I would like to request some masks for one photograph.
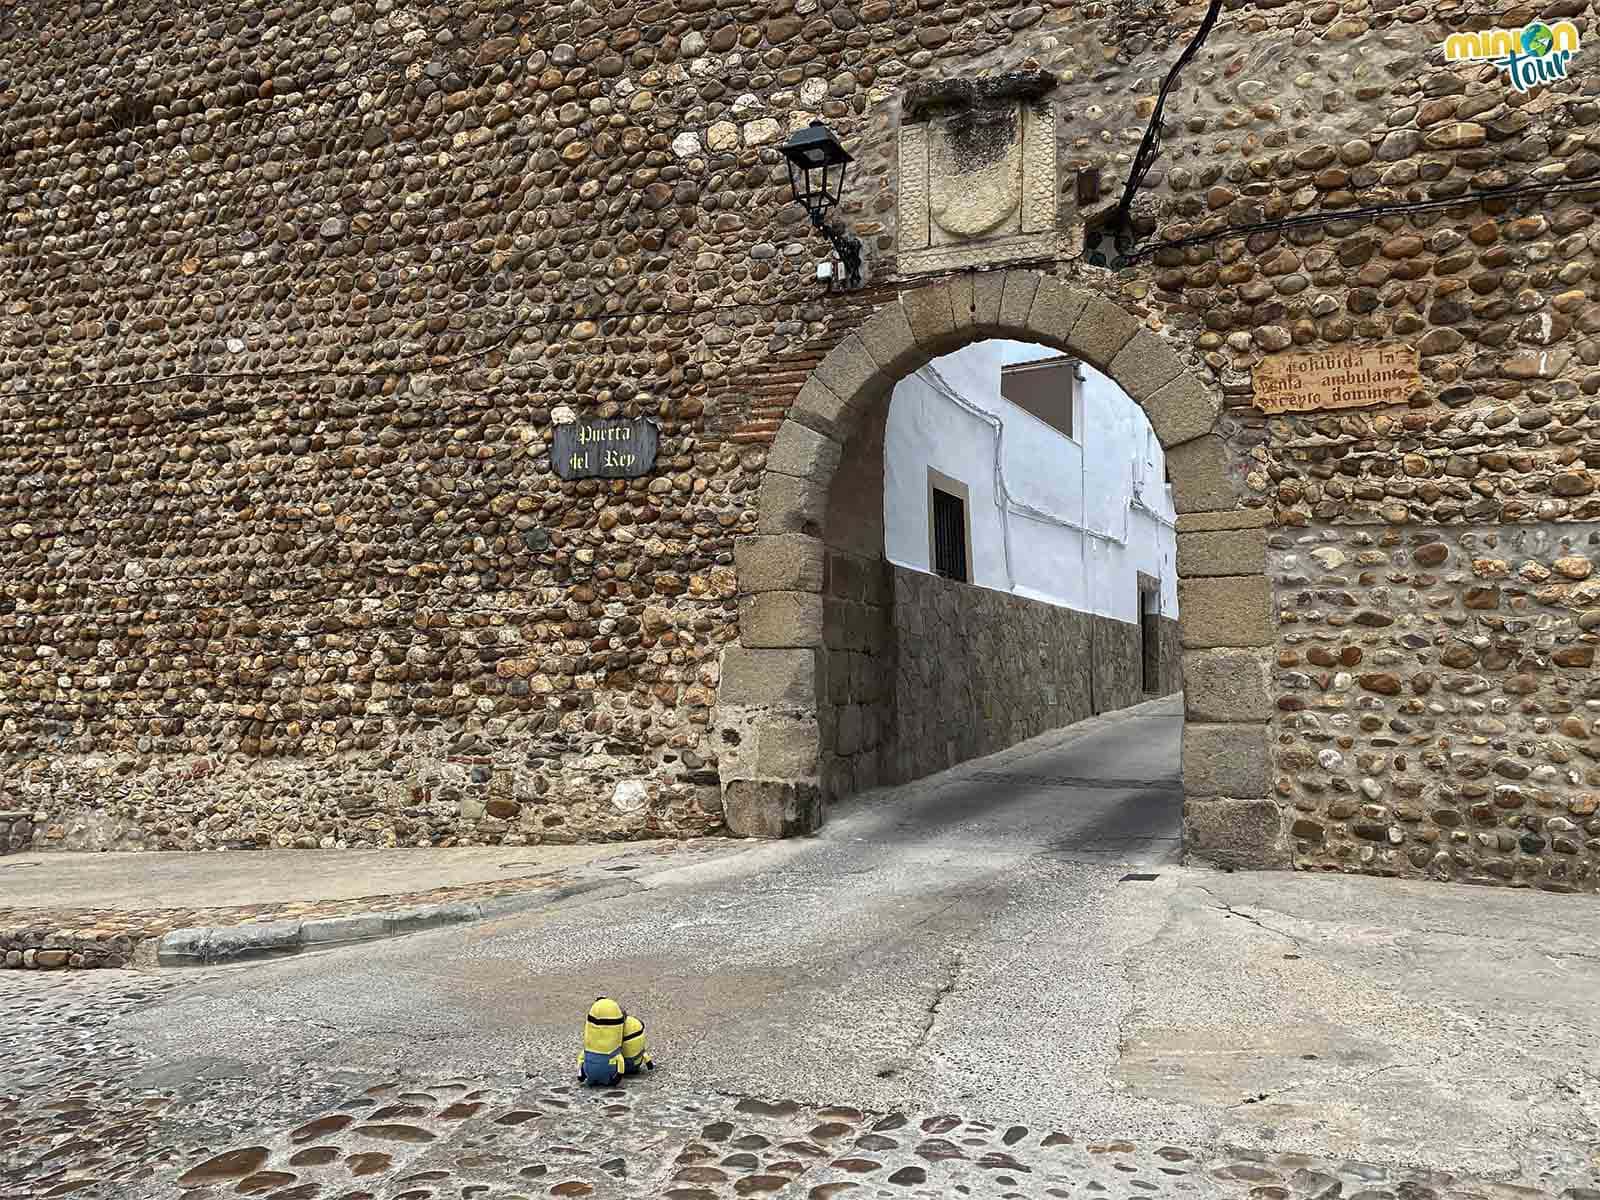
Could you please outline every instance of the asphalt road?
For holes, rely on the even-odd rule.
[[[1322,876],[1214,874],[1177,867],[1179,708],[1171,700],[1117,714],[846,808],[814,839],[752,847],[522,916],[232,970],[124,1020],[123,1031],[160,1050],[168,1072],[249,1073],[290,1062],[363,1071],[462,1072],[520,1069],[555,1078],[573,1069],[584,1009],[597,993],[615,994],[646,1020],[663,1074],[704,1091],[887,1110],[950,1111],[985,1120],[1049,1124],[1083,1137],[1230,1144],[1491,1172],[1527,1170],[1595,1132],[1586,1099],[1600,1093],[1588,1071],[1600,1024],[1590,1000],[1600,972],[1587,956],[1594,900]]]
[[[1105,949],[1078,936],[1085,923],[1103,927],[1134,886],[1116,882],[1131,863],[1157,869],[1176,858],[1181,799],[1176,783],[1180,715],[1172,700],[1070,730],[835,812],[820,837],[787,843],[752,843],[748,852],[662,873],[528,916],[256,966],[152,1018],[150,1034],[247,1062],[264,1047],[326,1048],[348,1063],[487,1069],[518,1062],[564,1069],[576,1048],[583,1012],[596,993],[615,993],[647,1020],[665,1067],[720,1089],[888,1104],[967,1098],[1015,1105],[1020,1091],[1048,1099],[1054,1085],[1038,1068],[1047,1032],[1060,1061],[1063,1013],[1074,1013],[1072,1057],[1085,1064],[1114,1058],[1120,972],[1102,967]],[[964,1034],[950,1038],[940,1023],[954,1017]]]

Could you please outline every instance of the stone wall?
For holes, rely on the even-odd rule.
[[[1157,687],[1157,694],[1170,694],[1183,691],[1183,655],[1180,620],[1160,616],[1156,624],[1157,639],[1154,651],[1157,657],[1154,676]]]
[[[9,811],[0,811],[0,855],[25,851],[32,847],[35,828],[35,814],[31,812]]]
[[[885,558],[884,485],[886,423],[873,423],[843,448],[829,493],[824,529],[828,546],[822,636],[827,672],[825,688],[819,695],[818,716],[822,754],[820,777],[827,799],[839,799],[890,781],[894,681],[893,630],[894,579]],[[772,455],[781,468],[782,452]]]
[[[1560,890],[1594,888],[1600,856],[1600,769],[1591,732],[1600,709],[1600,677],[1594,666],[1600,616],[1600,579],[1591,579],[1600,526],[1576,523],[1552,528],[1468,525],[1433,531],[1358,528],[1286,531],[1272,538],[1271,562],[1282,632],[1274,678],[1276,787],[1292,807],[1297,864],[1484,882],[1508,881]]]
[[[79,932],[41,928],[0,928],[0,969],[117,968],[129,966],[139,939],[122,934],[109,935],[103,930],[86,930]]]
[[[1200,18],[1199,5],[990,2],[939,9],[838,1],[537,6],[478,0],[447,8],[400,0],[237,7],[91,0],[0,11],[0,810],[50,813],[36,846],[395,845],[703,833],[780,796],[779,832],[814,822],[827,776],[875,779],[883,743],[882,580],[840,567],[853,537],[825,520],[845,441],[844,404],[937,352],[1003,327],[1069,346],[1151,411],[1177,489],[1185,653],[1187,836],[1240,865],[1299,861],[1420,874],[1422,822],[1389,821],[1390,850],[1331,814],[1337,776],[1393,816],[1413,801],[1388,733],[1355,723],[1317,800],[1277,758],[1310,735],[1285,725],[1271,665],[1304,627],[1278,623],[1263,572],[1266,538],[1399,536],[1401,547],[1499,526],[1558,541],[1600,517],[1591,398],[1600,393],[1599,107],[1581,55],[1571,79],[1521,95],[1491,65],[1443,63],[1438,46],[1471,18],[1460,7],[1393,0],[1232,0],[1168,103],[1162,154],[1137,196],[1135,233],[1151,251],[1118,271],[1088,265],[1083,235],[1119,194],[1158,87]],[[1026,254],[947,239],[902,258],[898,205],[922,184],[901,177],[899,136],[913,88],[1010,74],[1033,65],[1055,73],[1029,101]],[[1266,352],[1413,343],[1423,380],[1406,404],[1269,418],[1252,406],[1252,372]],[[820,254],[774,146],[815,117],[827,121],[857,157],[840,216],[866,244],[868,287],[840,296],[815,281]],[[561,481],[549,467],[554,408],[590,417],[651,417],[661,429],[658,467],[635,482]],[[1471,793],[1465,831],[1485,878],[1591,887],[1547,825],[1498,850],[1513,825],[1476,826]],[[1526,668],[1486,649],[1473,667],[1492,693],[1571,678],[1578,667]],[[1503,20],[1570,17],[1594,40],[1589,4],[1558,0]],[[1553,747],[1521,702],[1494,717]],[[1567,190],[1483,200],[1472,193],[1508,185]],[[835,718],[868,705],[852,744]],[[1364,703],[1411,704],[1353,685]]]
[[[827,667],[826,690],[819,703],[820,744],[826,748],[821,774],[828,798],[841,798],[893,781],[890,771],[894,685],[894,578],[889,564],[881,557],[830,550],[823,636]]]
[[[892,569],[894,596],[891,633],[894,669],[891,727],[887,735],[882,777],[887,784],[910,781],[1104,712],[1181,690],[1180,675],[1169,666],[1158,693],[1144,694],[1139,626],[899,567]],[[1171,664],[1177,622],[1162,618]]]

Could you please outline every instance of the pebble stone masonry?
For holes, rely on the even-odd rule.
[[[1204,5],[793,0],[653,3],[32,3],[0,9],[0,747],[7,848],[369,846],[808,831],[835,798],[882,778],[893,714],[893,589],[881,558],[881,429],[889,386],[923,361],[984,336],[1026,337],[1083,357],[1143,404],[1167,451],[1179,514],[1186,849],[1201,863],[1325,868],[1593,891],[1600,836],[1594,751],[1600,357],[1594,193],[1573,188],[1600,173],[1600,82],[1587,3],[1502,8],[1493,24],[1571,18],[1586,40],[1566,80],[1519,95],[1492,65],[1443,61],[1446,34],[1491,23],[1482,5],[1439,0],[1232,0],[1168,103],[1162,154],[1134,206],[1144,240],[1218,234],[1115,271],[1087,265],[1083,232],[1118,196],[1162,79],[1199,22]],[[1267,352],[1381,344],[1415,346],[1422,384],[1404,405],[1267,417],[1252,406],[1251,370]],[[775,146],[817,117],[857,155],[842,215],[865,244],[866,287],[830,296]],[[559,480],[549,462],[555,424],[593,417],[650,417],[661,429],[656,470],[638,480]],[[1364,218],[1358,206],[1460,199],[1454,207]],[[1485,201],[1465,194],[1513,184],[1557,190]]]

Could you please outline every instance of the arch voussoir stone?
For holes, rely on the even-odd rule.
[[[996,336],[1001,333],[1000,314],[1005,279],[1008,272],[995,270],[982,273],[974,278],[973,313],[973,323],[975,328],[986,336]]]
[[[729,782],[724,789],[724,820],[730,830],[738,836],[765,838],[787,838],[814,832],[822,825],[824,806],[821,786],[813,780],[796,782],[778,779],[739,779]]]
[[[741,597],[739,605],[739,631],[741,644],[747,648],[786,649],[819,647],[823,645],[823,600],[820,591],[774,591],[755,593]]]
[[[1221,438],[1207,433],[1167,450],[1167,463],[1173,482],[1175,508],[1178,514],[1228,509],[1235,503],[1236,493],[1230,474],[1230,465],[1226,447]]]
[[[1264,798],[1270,793],[1271,779],[1268,750],[1268,726],[1263,723],[1201,723],[1190,721],[1185,724],[1183,734],[1182,767],[1186,795],[1196,797]]]
[[[869,395],[893,382],[857,334],[851,334],[836,344],[813,371],[814,377],[835,395],[841,397],[852,397],[860,394]]]
[[[763,534],[799,533],[814,536],[820,534],[824,527],[829,489],[825,483],[772,471],[764,472],[758,495],[758,531]]]
[[[1274,643],[1276,631],[1272,619],[1271,590],[1265,575],[1179,578],[1180,638],[1185,649],[1267,646]]]
[[[735,568],[742,594],[776,591],[821,591],[824,584],[826,553],[825,544],[818,538],[795,534],[784,534],[740,538],[734,548]]]
[[[1022,331],[1029,326],[1029,316],[1041,279],[1034,272],[1010,271],[1005,274],[999,314],[999,322],[1002,329]]]
[[[1205,385],[1193,373],[1179,369],[1180,373],[1142,400],[1142,405],[1163,448],[1169,451],[1174,447],[1209,433],[1214,427],[1221,410],[1221,400],[1214,389]]]
[[[1266,568],[1267,537],[1265,528],[1232,529],[1179,532],[1176,539],[1178,573],[1182,577],[1264,575]]]
[[[1019,331],[1023,336],[1042,339],[1061,349],[1069,349],[1071,332],[1081,317],[1091,298],[1091,294],[1081,289],[1071,287],[1049,277],[1042,277],[1034,294],[1024,328]]]
[[[723,653],[718,698],[720,704],[744,708],[783,708],[805,712],[815,712],[821,683],[825,678],[818,652],[812,648],[784,649],[763,649],[731,646]]]
[[[808,378],[788,410],[788,418],[843,444],[853,431],[856,417],[863,404],[861,397],[841,398],[813,375]]]
[[[1140,322],[1121,308],[1098,297],[1092,297],[1087,303],[1068,336],[1068,345],[1071,352],[1096,369],[1116,378],[1111,369],[1116,356],[1141,327]]]
[[[1273,705],[1270,691],[1271,651],[1261,647],[1218,647],[1204,650],[1186,650],[1183,654],[1185,719],[1209,723],[1253,722],[1266,723],[1272,715]]]
[[[1110,366],[1110,373],[1124,392],[1142,407],[1157,391],[1184,373],[1184,362],[1159,335],[1141,327],[1117,353]]]
[[[831,481],[840,461],[842,445],[832,437],[809,428],[797,421],[787,421],[780,429],[767,460],[768,470],[826,485]]]
[[[1183,830],[1184,861],[1188,864],[1234,870],[1287,869],[1293,866],[1293,854],[1282,811],[1275,799],[1199,798],[1186,796]]]
[[[897,299],[880,309],[864,324],[857,334],[862,344],[880,367],[894,380],[915,369],[920,360],[920,346],[912,330],[904,308]]]
[[[946,282],[950,293],[953,325],[958,335],[967,335],[976,322],[975,305],[975,280],[971,274],[963,274],[952,278]]]
[[[925,357],[932,357],[958,344],[953,306],[949,287],[945,284],[934,284],[901,294],[901,302],[912,331]]]

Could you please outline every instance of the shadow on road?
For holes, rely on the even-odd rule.
[[[1058,730],[1019,746],[914,782],[864,793],[837,806],[822,837],[908,845],[949,842],[1027,845],[1052,853],[1128,853],[1133,861],[1176,861],[1181,839],[1182,793],[1178,762],[1182,723],[1181,698],[1171,697]]]

